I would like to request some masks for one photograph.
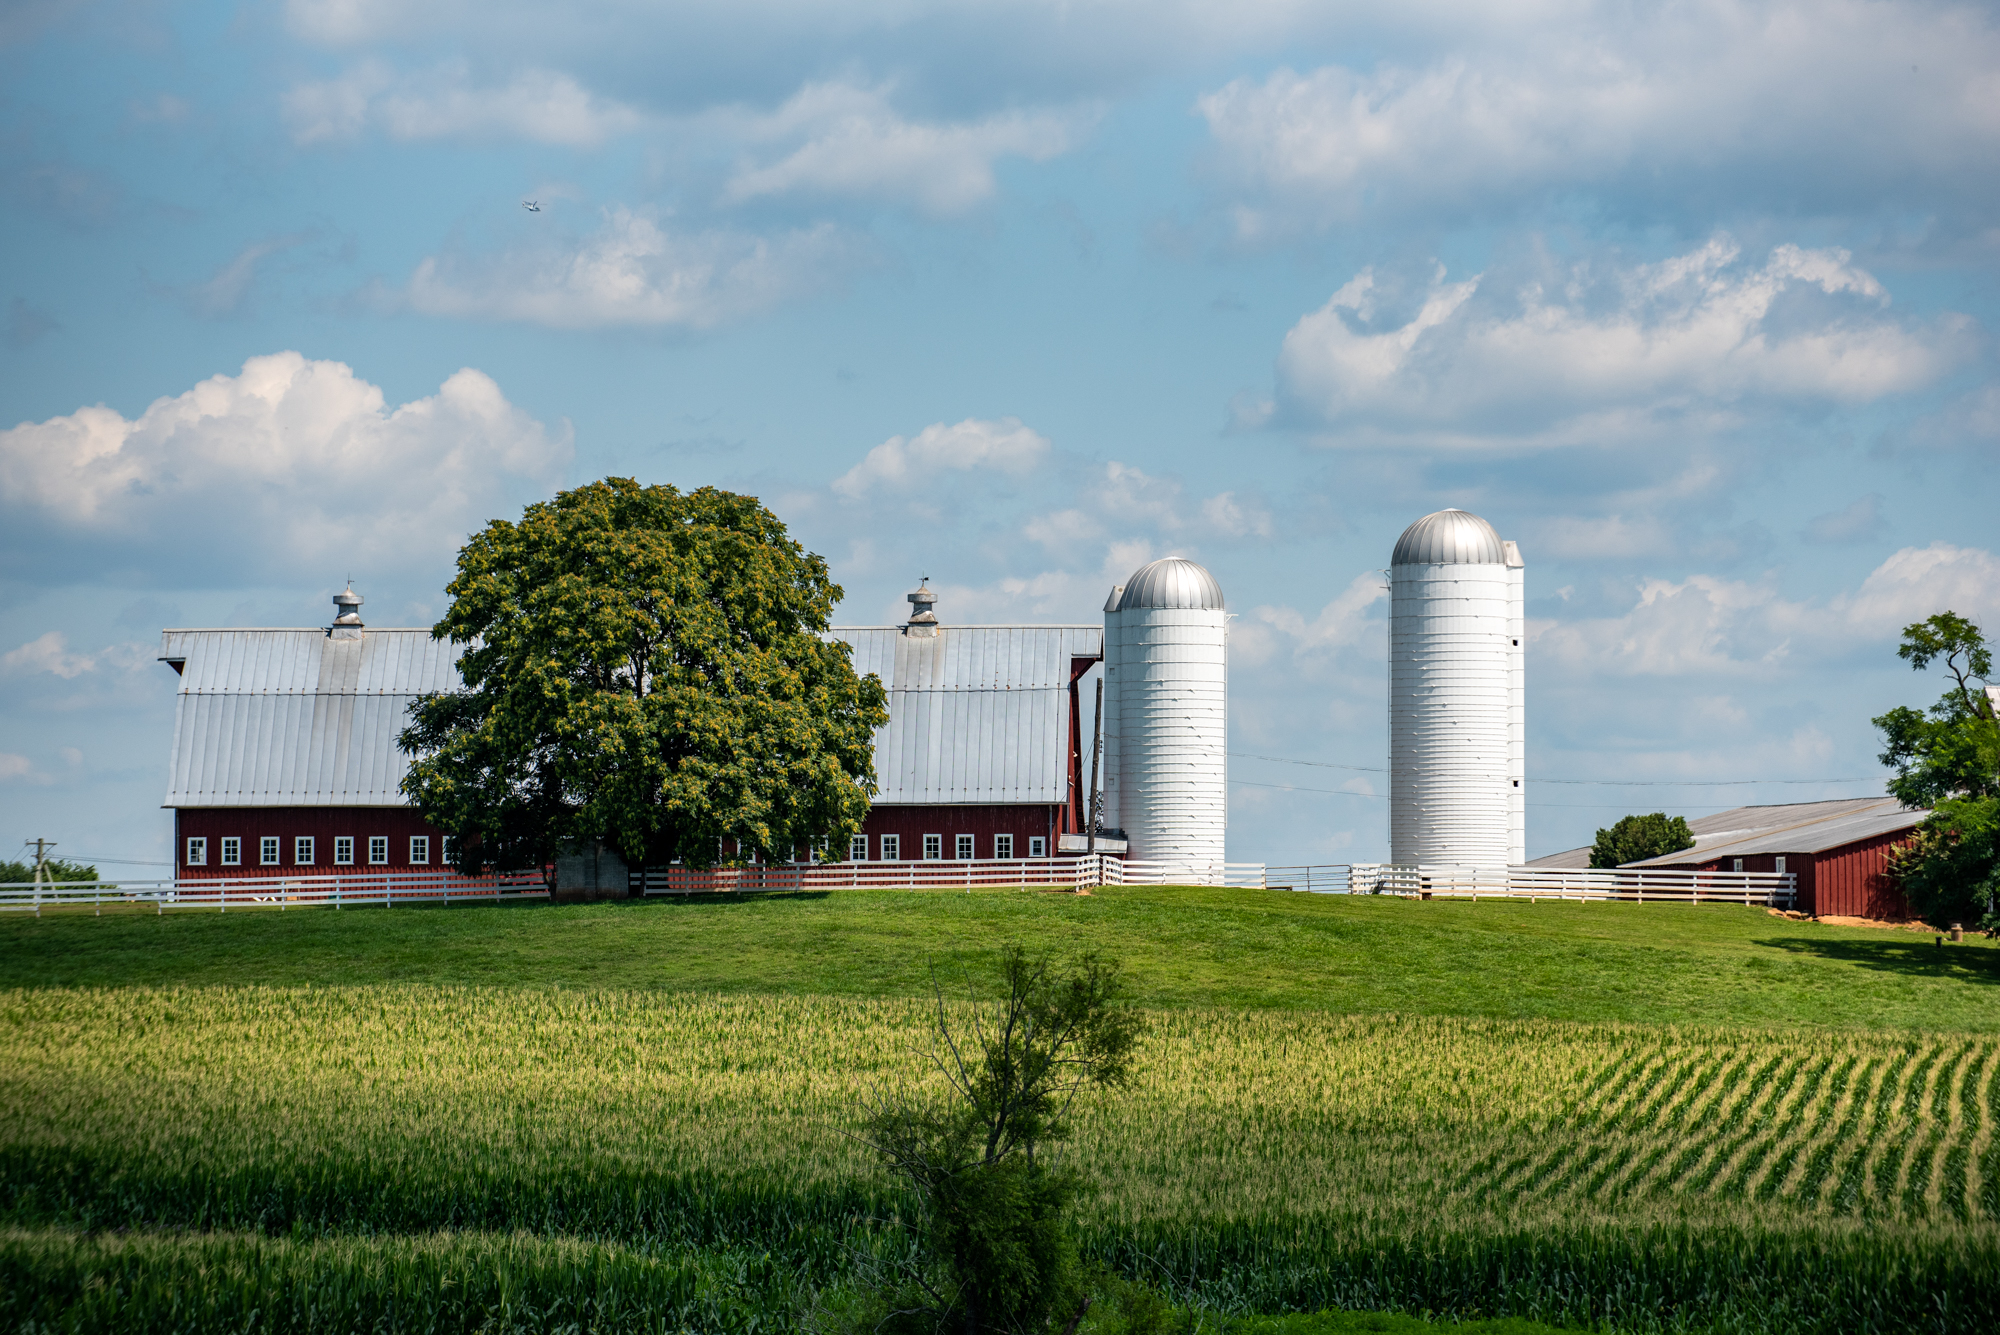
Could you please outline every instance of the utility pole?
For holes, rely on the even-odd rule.
[[[1103,678],[1101,674],[1096,685],[1093,730],[1094,734],[1089,783],[1089,807],[1087,845],[1087,855],[1094,855],[1097,832],[1101,818],[1101,796],[1098,785],[1100,759],[1103,735],[1102,724]]]
[[[39,917],[41,894],[47,850],[57,846],[55,842],[39,838],[31,841],[24,841],[24,846],[34,848],[36,856],[34,875],[34,900],[36,917]]]

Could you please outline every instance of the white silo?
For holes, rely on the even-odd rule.
[[[1390,665],[1390,858],[1397,865],[1515,865],[1525,860],[1524,571],[1517,544],[1501,540],[1487,520],[1450,508],[1424,517],[1408,527],[1395,545],[1391,570]]]
[[[1222,882],[1227,818],[1227,629],[1222,590],[1207,569],[1183,558],[1167,558],[1142,567],[1126,583],[1115,610],[1106,615],[1107,723],[1115,720],[1116,758],[1108,772],[1107,805],[1126,835],[1129,858],[1168,863],[1178,876],[1205,883]]]

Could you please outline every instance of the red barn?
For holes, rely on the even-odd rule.
[[[350,589],[335,599],[339,615],[329,628],[167,630],[159,657],[180,675],[167,807],[175,810],[176,875],[195,878],[440,869],[446,835],[419,818],[398,789],[410,762],[395,744],[419,695],[459,689],[458,646],[432,639],[428,629],[365,629],[358,611],[363,600]],[[875,759],[880,790],[848,857],[871,860],[1000,859],[1052,856],[1079,839],[1085,812],[1079,681],[1102,658],[1102,625],[940,626],[927,585],[910,596],[915,614],[902,626],[835,629],[831,636],[853,646],[856,669],[879,674],[888,690],[890,722],[876,734]],[[557,860],[558,887],[623,892],[631,874],[615,853],[599,848]],[[1100,839],[1101,852],[1123,852],[1122,841]]]
[[[427,629],[364,630],[357,610],[363,600],[350,589],[335,599],[339,615],[331,628],[166,630],[159,657],[180,675],[167,806],[175,812],[176,875],[197,878],[440,869],[444,859],[444,835],[410,810],[398,788],[409,760],[395,745],[412,701],[422,693],[458,689],[457,646],[433,640]]]
[[[877,733],[874,756],[878,790],[869,817],[848,854],[854,860],[995,859],[1050,856],[1078,838],[1087,817],[1079,682],[1102,659],[1103,625],[942,625],[935,616],[935,594],[925,585],[909,595],[914,614],[901,626],[834,628],[830,636],[852,646],[856,672],[878,674],[888,692],[889,723]],[[1123,841],[1099,839],[1100,851],[1123,852]]]
[[[1890,850],[1910,839],[1916,826],[1931,813],[1904,809],[1893,797],[1877,797],[1794,804],[1742,807],[1689,820],[1696,842],[1694,848],[1624,865],[1629,866],[1717,871],[1790,872],[1797,876],[1797,908],[1817,916],[1856,916],[1900,921],[1912,916],[1907,900],[1886,875]],[[1587,847],[1535,860],[1529,866],[1587,866],[1590,851]]]

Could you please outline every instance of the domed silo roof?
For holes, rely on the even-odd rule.
[[[1126,583],[1118,607],[1119,611],[1149,608],[1224,610],[1225,602],[1219,584],[1208,570],[1193,561],[1171,557],[1152,562],[1136,571]]]
[[[1506,558],[1501,539],[1489,523],[1477,515],[1457,509],[1445,509],[1426,516],[1411,524],[1396,542],[1391,565],[1422,564],[1505,564]]]

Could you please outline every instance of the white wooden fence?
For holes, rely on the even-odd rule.
[[[23,883],[0,885],[0,911],[40,911],[45,908],[151,908],[162,914],[169,908],[206,910],[383,907],[549,898],[540,872],[493,873],[472,877],[441,871],[223,878]]]
[[[1791,907],[1797,898],[1795,873],[1705,871],[1649,868],[1551,869],[1529,867],[1401,866],[1386,864],[1327,864],[1308,866],[1273,866],[1266,869],[1266,882],[1271,888],[1338,894],[1383,894],[1423,898],[1525,898],[1531,900],[1588,900],[1722,902]]]
[[[631,872],[633,891],[647,895],[881,888],[970,888],[980,886],[1037,886],[1088,887],[1125,884],[1169,884],[1262,887],[1263,864],[1219,864],[1200,866],[1129,860],[1105,853],[1058,857],[999,860],[922,860],[854,861],[695,870],[676,867],[638,869]]]

